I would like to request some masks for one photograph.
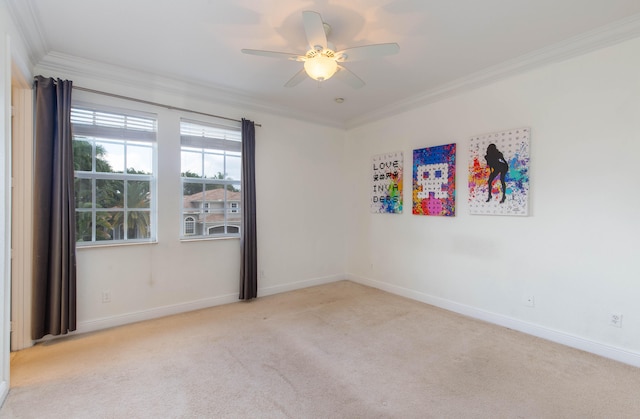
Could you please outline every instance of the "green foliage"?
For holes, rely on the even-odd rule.
[[[90,141],[83,140],[73,140],[74,170],[79,171],[92,171],[92,161],[93,147]],[[102,145],[96,145],[96,172],[114,172],[109,162],[105,159],[106,151]]]
[[[182,172],[181,175],[182,177],[193,178],[200,178],[201,176],[196,173],[195,173],[191,171],[185,171],[187,172]]]
[[[203,184],[199,183],[185,181],[183,184],[183,195],[188,196],[203,192]],[[202,177],[196,173],[189,171],[180,173],[183,178],[207,178],[206,176]],[[222,189],[225,185],[215,184],[206,184],[206,190]],[[221,172],[219,172],[210,179],[214,179],[225,180],[225,175]],[[227,185],[226,188],[229,191],[235,192],[239,192],[239,189],[232,185]]]
[[[109,209],[124,209],[124,179],[96,179],[96,193],[95,202],[96,208]],[[97,211],[95,225],[96,241],[113,240],[113,231],[118,231],[124,223],[125,211]],[[127,208],[150,209],[150,182],[145,180],[128,180],[127,185]],[[93,147],[91,142],[83,140],[73,140],[74,170],[91,172],[93,163]],[[141,238],[149,236],[150,220],[150,211],[126,211],[128,215],[128,238]],[[90,209],[93,205],[91,180],[75,178],[76,207]],[[92,231],[91,212],[77,212],[76,223],[76,231],[77,241],[91,241]],[[106,150],[100,145],[95,145],[95,171],[103,173],[115,173],[106,157]],[[127,168],[127,174],[149,174],[143,171],[139,171],[134,168]]]

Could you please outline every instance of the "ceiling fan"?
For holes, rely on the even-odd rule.
[[[304,63],[304,67],[286,83],[284,87],[294,87],[304,80],[307,76],[319,82],[325,81],[335,75],[335,76],[354,88],[361,88],[366,83],[345,67],[341,65],[342,63],[395,54],[399,51],[399,45],[395,43],[374,44],[344,49],[339,51],[335,51],[335,46],[326,40],[332,28],[323,21],[319,13],[311,11],[302,11],[303,23],[309,49],[304,55],[282,52],[248,49],[242,49],[241,53],[285,59]]]

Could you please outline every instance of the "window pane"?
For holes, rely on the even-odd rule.
[[[92,242],[92,216],[91,212],[80,212],[76,211],[76,241],[83,242]]]
[[[216,198],[219,199],[223,199],[224,195],[222,191],[224,190],[224,185],[217,183],[209,183],[205,184],[205,190],[208,191],[216,190],[220,190],[220,192],[215,193]]]
[[[204,154],[204,177],[211,179],[225,179],[224,155],[220,153],[216,152],[208,152]]]
[[[96,213],[96,241],[106,241],[111,240],[124,239],[124,225],[123,220],[124,212],[120,211],[116,212],[98,211]]]
[[[183,196],[184,208],[194,208],[201,207],[201,205],[194,205],[202,201],[203,196],[202,194],[204,185],[202,183],[184,182],[183,185]]]
[[[92,183],[91,179],[80,179],[76,178],[74,187],[75,191],[75,208],[92,208]]]
[[[224,225],[225,219],[225,213],[223,207],[211,207],[209,211],[204,216],[204,230],[206,234],[211,234],[211,228],[215,226]]]
[[[241,157],[231,156],[227,155],[226,160],[227,178],[234,180],[241,180]]]
[[[181,172],[183,177],[195,177],[202,178],[202,153],[199,151],[194,151],[190,149],[183,148],[181,152]]]
[[[148,146],[138,145],[134,143],[127,143],[127,173],[142,174],[151,174],[153,170],[153,152],[152,148]]]
[[[230,224],[235,224],[240,225],[241,219],[241,213],[237,212],[239,213],[228,213],[227,216],[227,222]]]
[[[96,144],[96,171],[101,172],[107,172],[124,173],[124,144],[122,143],[103,142],[97,141]],[[102,164],[97,164],[99,159]]]
[[[124,193],[123,195],[124,184],[124,180],[112,180],[96,179],[96,208],[124,208]]]
[[[127,208],[150,208],[150,181],[127,181]]]
[[[235,184],[235,183],[230,185],[226,185],[226,188],[228,192],[227,197],[228,200],[235,200],[239,201],[241,200],[240,189],[240,184]]]
[[[127,224],[128,239],[135,239],[150,238],[150,211],[131,211],[128,213]]]
[[[73,146],[74,170],[79,171],[92,171],[92,166],[93,148],[92,143],[86,140],[82,139],[74,139]],[[83,138],[81,137],[75,137],[78,138]]]

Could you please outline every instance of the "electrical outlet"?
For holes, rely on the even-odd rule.
[[[102,291],[102,303],[110,303],[111,301],[111,292],[109,291]]]
[[[523,304],[528,307],[534,307],[535,305],[535,297],[533,296],[525,296],[523,300]]]
[[[622,327],[622,321],[623,315],[620,313],[611,313],[610,315],[609,324],[612,326],[620,328]]]

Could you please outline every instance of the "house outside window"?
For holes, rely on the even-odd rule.
[[[111,109],[107,110],[97,109],[90,106],[77,105],[72,107],[71,118],[73,133],[73,144],[75,179],[76,235],[77,245],[133,242],[151,242],[156,240],[155,210],[156,206],[156,181],[155,174],[157,121],[155,115]]]
[[[183,202],[181,214],[183,238],[239,237],[241,218],[241,132],[239,126],[217,125],[183,119],[180,126],[181,138],[181,178]],[[187,222],[188,218],[194,220],[193,230]]]

